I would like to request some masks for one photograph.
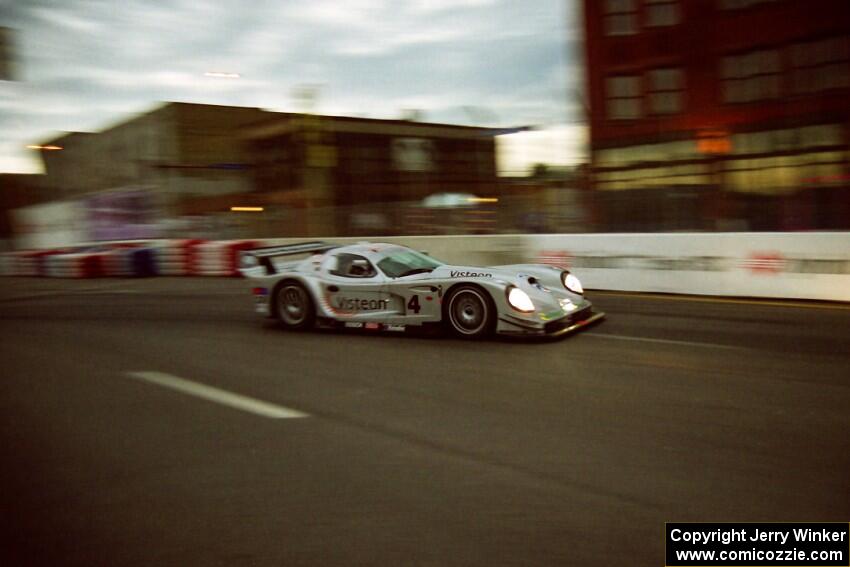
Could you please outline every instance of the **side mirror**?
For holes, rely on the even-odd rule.
[[[424,255],[429,256],[430,256],[429,252],[425,250],[420,250],[419,252]]]

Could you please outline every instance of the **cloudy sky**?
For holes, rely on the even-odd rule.
[[[95,131],[165,100],[264,107],[271,110],[301,110],[296,92],[305,85],[317,86],[316,112],[397,119],[405,109],[420,109],[426,121],[499,126],[538,125],[540,131],[506,137],[502,170],[522,171],[532,162],[574,163],[582,157],[584,132],[577,90],[581,80],[578,7],[568,0],[215,0],[0,0],[0,26],[14,28],[19,81],[0,81],[0,172],[38,172],[40,165],[26,145],[47,139],[60,131]],[[239,79],[204,76],[209,71],[239,73]]]

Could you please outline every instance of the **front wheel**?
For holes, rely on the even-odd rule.
[[[313,302],[308,292],[299,282],[287,282],[278,287],[275,298],[276,316],[282,326],[290,330],[300,330],[312,327],[315,319],[315,310]]]
[[[493,331],[495,319],[495,310],[489,297],[485,291],[475,286],[462,286],[452,291],[446,303],[445,317],[453,334],[459,337],[469,339],[478,338],[488,335]]]

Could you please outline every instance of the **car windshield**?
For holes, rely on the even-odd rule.
[[[414,273],[429,272],[441,265],[442,263],[424,254],[411,250],[402,250],[391,254],[379,261],[377,265],[388,277],[395,278]]]

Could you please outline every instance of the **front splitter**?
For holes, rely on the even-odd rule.
[[[581,330],[583,328],[601,320],[605,317],[605,312],[596,312],[591,317],[559,330],[545,335],[547,337],[555,337],[564,335]]]
[[[540,329],[530,329],[523,331],[499,331],[497,335],[506,336],[521,338],[520,337],[531,339],[541,339],[558,337],[579,331],[602,320],[607,315],[603,312],[597,312],[586,319],[577,322],[571,325],[555,331],[547,333]]]

